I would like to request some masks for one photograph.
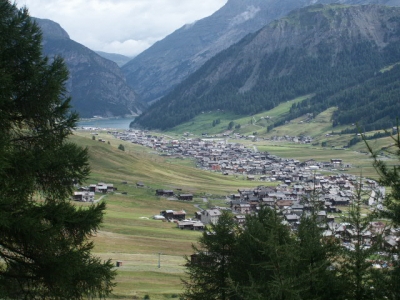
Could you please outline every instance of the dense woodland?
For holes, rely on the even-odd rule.
[[[217,55],[181,84],[172,92],[157,102],[147,111],[135,120],[134,125],[150,128],[167,129],[189,120],[202,112],[220,109],[233,112],[239,115],[249,115],[271,109],[281,103],[303,95],[314,94],[315,96],[292,107],[290,114],[282,122],[309,113],[317,114],[330,107],[338,107],[332,121],[333,125],[358,123],[368,130],[387,128],[395,125],[396,113],[400,107],[400,103],[396,100],[400,82],[398,74],[400,68],[396,65],[400,60],[400,45],[398,41],[399,31],[399,18],[391,18],[389,22],[392,29],[385,36],[388,44],[381,50],[374,42],[364,39],[356,39],[345,36],[333,41],[323,40],[313,49],[298,47],[288,47],[277,50],[261,58],[258,75],[253,87],[245,92],[240,91],[252,75],[254,65],[240,63],[240,68],[229,73],[229,77],[224,77],[212,85],[205,78],[224,63],[228,58],[237,57],[242,48],[252,42],[257,33],[248,36],[240,42]]]

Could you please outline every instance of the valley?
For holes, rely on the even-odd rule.
[[[141,53],[132,57],[92,50],[73,40],[57,22],[31,17],[28,10],[6,0],[2,4],[1,66],[0,141],[1,203],[0,276],[0,299],[79,299],[83,298],[134,299],[398,299],[400,232],[399,118],[400,104],[400,0],[305,0],[229,0],[210,16],[179,28],[161,40],[149,39],[144,28],[139,41],[116,35],[115,47],[149,47]],[[132,29],[118,24],[127,35]]]
[[[281,182],[262,182],[256,174],[256,180],[248,180],[247,175],[225,175],[221,172],[198,169],[193,158],[176,155],[161,155],[154,148],[119,139],[107,129],[99,130],[77,130],[72,138],[79,145],[89,147],[90,155],[91,174],[88,184],[100,182],[111,182],[117,187],[117,191],[106,195],[107,211],[103,226],[94,239],[95,245],[95,254],[104,259],[111,258],[114,262],[121,261],[122,266],[117,268],[118,274],[114,294],[117,299],[142,299],[146,294],[152,299],[166,299],[175,297],[182,292],[181,278],[185,276],[184,271],[184,256],[192,253],[191,244],[196,242],[200,236],[200,232],[188,230],[179,230],[175,224],[152,219],[153,215],[159,214],[163,210],[184,210],[190,218],[197,210],[196,205],[205,209],[215,206],[226,206],[226,196],[237,193],[238,189],[250,190],[260,186],[275,186]],[[215,139],[226,140],[230,143],[244,144],[246,148],[264,151],[276,156],[303,162],[312,159],[319,161],[326,161],[330,158],[340,159],[352,166],[344,172],[337,170],[324,171],[323,174],[333,174],[344,173],[376,179],[377,175],[371,165],[371,161],[362,142],[350,148],[342,149],[343,144],[350,135],[338,138],[334,136],[330,142],[335,143],[340,150],[331,147],[321,147],[321,141],[327,139],[326,135],[329,130],[322,132],[320,127],[329,113],[328,112],[310,122],[308,133],[318,145],[296,143],[292,141],[273,139],[274,134],[286,134],[294,124],[287,124],[278,129],[282,133],[256,134],[257,139],[245,137],[253,133],[254,124],[249,124],[250,118],[238,119],[234,122],[242,123],[240,134],[228,133],[225,129],[229,122],[224,119],[225,113],[203,113],[198,119],[187,125],[186,130],[179,129],[169,132],[149,132],[145,135],[172,140],[200,139],[209,140]],[[193,194],[193,201],[171,201],[166,198],[156,196],[156,189],[166,189]],[[389,137],[372,141],[372,146],[382,147],[390,143]],[[287,110],[280,106],[275,113],[271,111],[264,113],[277,118]],[[212,120],[220,117],[222,130],[212,126]],[[386,161],[396,163],[395,158],[389,156]],[[125,152],[118,149],[120,144],[124,144]],[[138,189],[137,182],[143,183],[144,187]],[[157,268],[159,256],[161,267]],[[203,198],[207,198],[208,202],[204,203]],[[118,129],[119,134],[124,135],[122,131]],[[96,140],[92,140],[94,132]],[[201,135],[207,131],[207,136]],[[89,204],[77,203],[84,206]],[[265,131],[263,127],[260,132]]]

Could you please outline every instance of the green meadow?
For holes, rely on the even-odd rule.
[[[195,160],[188,158],[175,158],[171,156],[160,156],[152,149],[116,139],[105,132],[98,132],[93,141],[91,132],[76,131],[70,140],[89,149],[91,172],[87,184],[100,182],[113,183],[118,191],[107,195],[100,201],[106,201],[107,209],[103,225],[93,238],[95,246],[93,253],[103,259],[112,259],[113,263],[119,261],[123,264],[117,268],[116,286],[111,298],[122,299],[142,299],[147,295],[152,299],[166,299],[177,298],[182,291],[181,278],[185,276],[184,269],[185,260],[183,256],[192,254],[191,246],[199,238],[200,232],[181,230],[173,223],[155,220],[151,217],[166,209],[185,210],[188,218],[192,217],[199,207],[206,208],[215,205],[225,205],[226,196],[236,192],[240,188],[253,188],[260,185],[273,184],[257,181],[248,181],[244,175],[232,176],[225,176],[220,173],[197,169]],[[256,134],[256,139],[243,139],[236,140],[225,137],[228,142],[238,142],[262,152],[266,151],[283,158],[293,158],[302,161],[313,159],[317,161],[328,161],[333,158],[340,159],[353,167],[332,171],[341,173],[345,172],[371,178],[378,179],[364,141],[349,148],[344,148],[355,134],[339,134],[345,127],[333,128],[330,120],[335,108],[331,108],[310,119],[305,116],[267,132],[267,126],[279,119],[289,110],[292,104],[303,100],[310,96],[304,96],[282,104],[270,111],[247,117],[239,117],[223,112],[206,112],[169,132],[152,133],[156,135],[162,134],[174,138],[182,138],[182,134],[188,132],[197,137],[206,132],[210,135],[226,134],[229,121],[241,127],[233,130],[245,136]],[[369,143],[389,165],[399,163],[394,156],[381,150],[393,142],[389,137],[369,141]],[[155,195],[155,189],[173,189],[177,193],[192,193],[195,199],[189,202],[166,199]],[[292,136],[305,135],[313,137],[312,144],[300,144],[289,142],[272,141],[272,136]],[[145,186],[140,188],[136,186],[136,182],[142,182]],[[117,149],[120,144],[124,145],[125,151]],[[213,121],[218,119],[220,123],[213,125]],[[88,205],[83,202],[76,205]],[[98,142],[99,138],[106,142]],[[98,200],[101,195],[95,195]]]
[[[178,229],[176,224],[151,219],[165,209],[186,210],[187,217],[193,217],[194,213],[199,210],[195,205],[205,208],[211,205],[225,205],[225,196],[237,192],[237,188],[253,188],[261,183],[247,181],[244,176],[233,177],[196,169],[194,161],[190,159],[175,159],[158,155],[151,149],[118,140],[105,133],[99,133],[94,141],[90,132],[76,132],[70,139],[79,145],[89,148],[91,172],[87,184],[100,182],[113,183],[117,191],[107,195],[100,201],[106,201],[107,209],[102,227],[93,238],[95,245],[94,254],[103,259],[112,259],[113,263],[121,260],[122,266],[116,268],[118,274],[112,298],[123,299],[142,299],[146,294],[152,299],[167,299],[175,297],[181,292],[181,279],[184,275],[184,256],[192,253],[191,245],[201,236],[199,232]],[[178,193],[194,193],[194,200],[189,202],[172,200],[156,196],[154,191],[159,188],[172,189]],[[125,152],[118,149],[120,144],[124,144]],[[141,181],[145,186],[140,188],[135,185]],[[99,142],[98,139],[105,139],[105,143]],[[96,195],[95,199],[100,199],[101,195]],[[76,203],[84,206],[90,204]],[[157,266],[160,257],[160,268]],[[203,202],[206,197],[208,202]]]

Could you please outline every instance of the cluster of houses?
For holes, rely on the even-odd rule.
[[[314,160],[303,162],[293,159],[285,159],[266,153],[262,153],[238,143],[228,143],[225,138],[217,139],[185,138],[180,140],[172,139],[162,136],[155,136],[139,130],[131,130],[123,132],[110,132],[117,138],[151,148],[163,155],[179,157],[191,157],[196,159],[198,168],[220,172],[226,175],[246,175],[248,180],[260,180],[281,182],[275,187],[266,187],[262,186],[248,190],[240,190],[229,196],[229,208],[232,212],[236,221],[240,224],[245,223],[246,215],[256,213],[263,205],[276,210],[282,215],[283,222],[294,230],[298,228],[301,217],[310,214],[317,209],[316,213],[325,237],[335,237],[340,239],[346,247],[353,248],[356,233],[352,225],[335,220],[335,216],[341,213],[341,208],[352,203],[356,186],[361,184],[363,190],[371,194],[368,205],[378,204],[383,200],[384,190],[374,180],[361,180],[355,176],[346,174],[320,175],[319,170],[335,170],[352,167],[339,159],[332,158],[324,162],[318,162]],[[194,218],[187,218],[186,212],[167,210],[161,212],[156,218],[176,222],[178,228],[184,229],[203,230],[204,226],[211,223],[215,224],[221,214],[221,209],[214,208],[196,212]],[[400,232],[391,228],[387,228],[385,224],[380,222],[371,222],[369,227],[362,232],[364,247],[373,244],[379,234],[384,234],[384,245],[389,248],[397,248],[400,241]],[[181,200],[193,200],[193,194],[180,194],[176,195],[170,190],[157,190],[156,195],[169,197],[176,196]],[[307,137],[275,137],[274,140],[287,140],[295,142],[311,143],[311,139]]]
[[[170,139],[163,136],[154,136],[144,131],[136,130],[131,130],[122,132],[109,132],[119,139],[146,146],[158,151],[162,155],[167,155],[177,157],[191,157],[196,159],[198,168],[220,172],[226,175],[247,175],[249,180],[262,180],[271,181],[284,179],[288,182],[302,181],[302,178],[313,176],[313,171],[320,169],[334,169],[340,167],[351,167],[348,165],[344,165],[342,161],[334,158],[326,162],[318,162],[311,160],[307,162],[301,163],[297,160],[291,159],[283,159],[267,153],[261,153],[253,149],[248,148],[239,143],[228,143],[226,139],[185,138],[181,140],[175,139]],[[288,136],[284,139],[299,140],[303,142],[310,142],[311,138],[305,137],[297,138]]]
[[[286,135],[282,136],[273,136],[268,140],[274,141],[281,142],[290,142],[304,144],[311,144],[313,140],[311,137],[307,136],[291,136]]]
[[[88,186],[84,187],[79,187],[78,190],[73,193],[73,200],[77,201],[86,202],[94,202],[95,193],[100,193],[105,194],[109,192],[113,192],[117,190],[117,189],[113,184],[109,183],[99,183],[95,184],[92,184]]]
[[[293,230],[297,230],[302,217],[315,214],[325,238],[335,238],[340,240],[345,247],[353,249],[360,233],[356,231],[352,224],[336,220],[338,216],[341,220],[345,213],[341,209],[346,206],[350,205],[355,198],[354,192],[356,180],[352,177],[343,175],[341,176],[317,176],[312,180],[301,185],[297,184],[292,186],[285,184],[280,184],[276,187],[268,187],[262,186],[252,189],[239,189],[236,194],[230,194],[229,208],[216,208],[197,211],[192,219],[188,217],[185,211],[178,211],[168,210],[159,212],[163,219],[175,222],[180,229],[203,230],[206,224],[216,224],[221,214],[222,209],[227,209],[232,212],[234,220],[239,224],[245,224],[246,215],[254,214],[262,207],[268,207],[277,211],[282,217],[282,222]],[[398,249],[400,242],[400,230],[389,227],[384,223],[379,221],[369,222],[369,226],[361,231],[362,247],[369,247],[378,240],[378,237],[383,236],[382,244],[388,250]],[[381,201],[376,191],[377,185],[374,181],[368,180],[362,187],[363,192],[373,195],[375,204]],[[343,189],[342,185],[346,185],[347,189]]]
[[[176,194],[173,190],[157,189],[156,191],[156,195],[159,196],[170,197],[174,197],[178,200],[184,200],[189,201],[193,200],[193,194],[186,194],[182,193]]]
[[[160,214],[153,217],[154,219],[171,221],[176,223],[178,228],[182,229],[199,230],[203,230],[207,224],[216,224],[221,214],[221,209],[206,209],[196,213],[194,218],[187,219],[187,213],[183,210],[180,211],[168,210],[161,211]]]

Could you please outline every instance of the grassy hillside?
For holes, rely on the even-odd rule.
[[[96,138],[101,138],[110,142],[110,144],[91,140],[91,133],[78,133],[73,138],[75,142],[83,146],[89,147],[90,153],[92,173],[90,183],[107,180],[115,184],[125,181],[135,184],[139,180],[154,191],[158,188],[175,189],[182,189],[182,192],[189,192],[199,196],[206,194],[225,195],[241,187],[251,187],[256,184],[243,180],[232,181],[232,179],[217,173],[206,171],[194,170],[195,162],[190,159],[177,159],[169,157],[163,157],[156,154],[151,149],[115,139],[110,135],[105,134],[101,134]],[[125,151],[117,150],[118,144],[124,144]]]
[[[101,200],[107,202],[107,211],[102,228],[94,238],[95,246],[94,253],[103,259],[111,258],[113,262],[122,261],[122,267],[117,268],[118,272],[114,297],[120,299],[142,299],[147,294],[153,299],[167,299],[181,292],[181,278],[184,274],[184,256],[192,253],[190,245],[196,241],[201,233],[177,229],[176,224],[150,219],[154,215],[159,214],[162,209],[185,210],[190,218],[198,210],[194,205],[199,205],[205,208],[209,205],[202,200],[206,197],[211,204],[221,205],[225,204],[225,195],[233,193],[239,188],[256,187],[259,183],[234,178],[195,169],[193,161],[173,159],[156,155],[149,149],[118,140],[104,133],[95,137],[107,140],[110,144],[92,140],[90,133],[77,132],[71,138],[74,142],[89,149],[90,156],[91,176],[86,184],[101,182],[113,183],[117,188],[116,192],[108,195]],[[193,202],[173,201],[154,195],[156,188],[182,189],[182,193],[189,192],[194,193],[195,197]],[[145,184],[144,188],[135,187],[139,180]],[[124,144],[125,151],[118,150],[118,144]],[[159,252],[160,256],[161,268],[158,268]],[[101,195],[96,195],[97,200]]]
[[[172,134],[179,135],[188,132],[198,136],[205,132],[211,135],[234,132],[244,135],[251,135],[255,134],[260,138],[287,135],[292,136],[306,135],[316,139],[320,142],[325,141],[325,134],[334,132],[338,133],[347,128],[354,128],[354,126],[340,126],[332,127],[332,116],[337,109],[333,107],[327,109],[316,116],[304,115],[285,123],[283,121],[289,113],[292,106],[302,102],[311,98],[312,94],[296,98],[281,104],[270,110],[261,112],[250,116],[243,117],[221,111],[206,112],[196,117],[191,121],[178,126],[169,131],[168,134]],[[350,135],[340,141],[335,146],[346,143],[351,139]],[[270,126],[280,122],[284,123],[282,125],[272,128]],[[213,120],[220,120],[219,125],[213,126]],[[234,123],[232,130],[227,130],[230,122]],[[240,125],[240,128],[235,128],[236,125]]]
[[[210,204],[225,205],[225,195],[233,193],[239,188],[251,188],[262,184],[245,180],[245,176],[224,176],[213,172],[196,169],[194,160],[188,159],[177,159],[156,154],[153,150],[116,139],[105,133],[100,133],[96,138],[106,140],[105,144],[93,139],[91,132],[77,132],[71,138],[74,142],[89,149],[90,156],[91,174],[87,184],[101,182],[113,183],[117,188],[116,192],[105,197],[100,201],[106,201],[108,206],[103,225],[94,239],[95,245],[94,253],[103,259],[111,258],[113,262],[122,261],[122,266],[117,268],[118,274],[113,298],[124,299],[141,299],[147,294],[153,299],[168,299],[174,297],[181,292],[181,279],[184,274],[184,256],[192,253],[191,244],[196,242],[201,233],[177,229],[176,224],[153,220],[151,217],[166,209],[185,210],[190,218],[197,209],[196,205],[206,208]],[[356,144],[352,149],[340,150],[330,147],[308,144],[298,144],[260,139],[256,141],[243,139],[238,141],[250,147],[255,147],[260,151],[267,151],[278,156],[302,160],[313,159],[324,162],[332,158],[339,158],[355,166],[346,172],[376,178],[369,156],[361,152],[366,150],[363,144]],[[173,189],[177,192],[189,192],[194,194],[194,202],[172,201],[154,195],[157,188]],[[321,126],[331,111],[326,111],[311,122],[301,125],[312,133],[318,132],[315,136],[326,138]],[[293,122],[277,129],[280,134],[293,131],[299,132],[300,124]],[[371,145],[377,149],[389,144],[390,140],[386,138],[372,141]],[[267,112],[272,116],[277,118],[286,110],[282,109],[281,113]],[[136,188],[136,182],[144,182],[145,188]],[[125,152],[118,149],[120,144],[124,144]],[[343,137],[334,135],[330,138],[338,140]],[[246,122],[243,118],[234,122]],[[157,268],[159,256],[161,268]],[[170,134],[178,136],[178,131]],[[207,198],[208,202],[204,202],[203,198]],[[206,121],[207,113],[203,117]],[[255,116],[258,120],[261,115]],[[100,195],[95,195],[98,200]]]

